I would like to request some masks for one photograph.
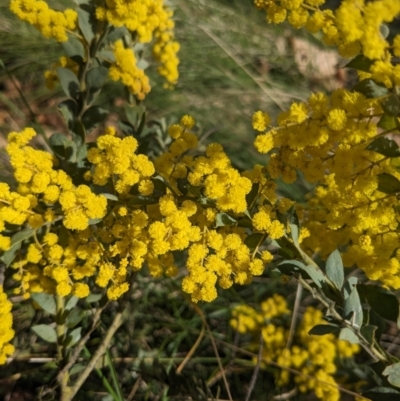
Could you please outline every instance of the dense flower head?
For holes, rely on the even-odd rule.
[[[67,31],[75,29],[78,15],[77,12],[71,9],[67,9],[63,11],[58,11],[51,9],[45,1],[41,0],[10,0],[10,10],[19,18],[23,21],[25,21],[32,25],[37,29],[47,38],[53,38],[59,42],[65,42],[68,40]]]
[[[399,38],[394,40],[392,45],[381,35],[380,28],[382,24],[392,22],[400,12],[400,3],[396,0],[376,0],[372,1],[358,0],[343,0],[335,12],[328,9],[322,10],[318,7],[324,4],[326,0],[281,0],[277,1],[271,0],[254,0],[255,7],[266,11],[268,23],[280,24],[286,20],[296,29],[304,27],[314,34],[321,31],[326,44],[337,46],[339,53],[344,57],[353,57],[360,53],[372,60],[379,60],[385,58],[387,50],[392,47],[395,56],[397,51]]]
[[[154,41],[152,48],[153,57],[160,63],[158,70],[159,74],[165,78],[167,82],[167,86],[173,85],[177,82],[179,74],[178,69],[179,60],[177,56],[180,46],[174,39],[174,22],[172,18],[173,12],[164,4],[164,0],[112,0],[106,2],[106,6],[101,6],[96,9],[96,18],[102,21],[107,21],[112,25],[116,27],[125,27],[131,32],[136,34],[139,42],[144,43]],[[123,54],[120,50],[118,55],[120,59],[125,59],[127,63],[135,62],[134,58],[126,50]],[[130,69],[133,73],[133,66],[129,69],[125,68],[125,75]],[[139,75],[141,70],[136,69],[135,75]],[[129,79],[126,75],[125,80]]]
[[[247,305],[239,305],[233,308],[230,325],[242,334],[250,334],[256,342],[261,334],[264,342],[262,358],[267,362],[271,361],[285,368],[292,368],[300,373],[293,376],[289,370],[283,369],[276,371],[275,376],[276,385],[280,387],[287,385],[292,379],[296,383],[300,392],[305,393],[314,392],[316,398],[321,400],[340,401],[340,393],[334,377],[339,359],[350,358],[360,350],[359,345],[336,339],[333,334],[321,336],[310,335],[309,331],[316,325],[325,323],[321,311],[311,307],[307,308],[293,338],[293,342],[288,346],[289,330],[288,323],[291,319],[285,319],[290,313],[286,300],[283,296],[276,294],[262,302],[259,308],[255,309]]]
[[[11,311],[12,307],[12,303],[11,303],[3,289],[3,285],[0,285],[0,322],[1,320],[0,329],[0,365],[5,364],[8,356],[11,356],[14,352],[15,348],[10,342],[13,338],[15,334],[14,330],[12,328],[13,319]]]
[[[116,42],[115,41],[113,50],[115,58],[115,63],[113,63],[109,69],[109,77],[114,81],[121,81],[129,90],[133,94],[140,100],[143,100],[146,95],[150,92],[151,88],[150,89],[149,79],[142,69],[137,66],[137,62],[133,49],[125,48],[122,40],[120,40]]]

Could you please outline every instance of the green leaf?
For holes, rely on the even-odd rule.
[[[38,325],[36,325],[32,327],[32,329],[37,336],[50,343],[56,343],[57,341],[57,336],[56,332],[54,328],[48,325],[42,324]]]
[[[374,61],[360,54],[350,61],[345,67],[350,68],[354,68],[354,69],[366,72],[370,72],[370,68],[372,65]]]
[[[400,386],[400,363],[396,363],[389,366],[384,370],[382,374],[385,376],[388,376],[387,379],[390,384],[394,386],[399,388]]]
[[[379,137],[369,144],[366,148],[366,150],[374,151],[375,152],[391,158],[398,157],[400,156],[400,149],[396,142],[393,140],[386,137]]]
[[[361,333],[366,340],[371,344],[373,344],[375,341],[375,332],[377,331],[378,327],[374,325],[367,325],[362,327],[361,328]]]
[[[75,62],[79,64],[83,63],[84,59],[86,58],[86,54],[85,49],[81,41],[73,36],[70,36],[67,42],[65,42],[61,43],[62,46],[67,56],[73,60]]]
[[[115,201],[119,201],[119,198],[116,196],[112,194],[108,193],[103,193],[99,194],[101,195],[108,199],[108,200]]]
[[[108,69],[102,66],[98,66],[93,68],[89,70],[85,77],[86,87],[88,94],[88,103],[91,104],[97,97],[99,95],[108,75]]]
[[[343,287],[342,291],[344,298],[345,299],[347,299],[349,297],[358,281],[358,278],[354,276],[348,278]]]
[[[40,307],[43,310],[54,316],[56,315],[56,303],[53,295],[48,294],[43,292],[39,293],[31,293],[31,297]]]
[[[71,129],[73,142],[75,143],[78,148],[82,147],[82,145],[84,145],[86,141],[86,131],[85,127],[81,121],[77,120],[76,120],[72,130]]]
[[[7,267],[10,266],[10,265],[15,258],[18,251],[21,247],[23,241],[33,236],[33,234],[35,230],[33,229],[26,229],[18,232],[11,237],[11,248],[4,252],[1,258],[1,259]]]
[[[298,273],[303,270],[306,267],[303,263],[296,260],[285,260],[277,265],[277,268],[281,273],[286,274]]]
[[[396,296],[390,291],[380,286],[376,285],[372,285],[360,284],[357,288],[361,296],[366,299],[368,303],[375,312],[379,315],[385,319],[397,322],[399,318],[399,302]]]
[[[385,115],[382,116],[377,125],[378,127],[383,129],[386,130],[392,130],[396,128],[397,128],[398,124],[396,117],[390,116],[389,116],[385,114]]]
[[[133,106],[128,104],[125,104],[124,108],[125,110],[125,114],[128,121],[135,129],[137,126],[141,121],[144,113],[145,113],[145,105],[141,104],[137,106]]]
[[[377,387],[362,393],[362,397],[363,396],[373,401],[400,401],[400,392],[396,391],[396,390],[389,387]]]
[[[76,144],[64,135],[59,133],[55,133],[50,137],[49,142],[51,147],[55,154],[64,159],[67,160],[75,159],[77,150]]]
[[[385,39],[389,36],[390,32],[390,31],[389,27],[385,24],[381,24],[380,27],[380,33],[383,38],[384,39]]]
[[[368,98],[378,98],[386,95],[390,92],[389,91],[384,85],[376,83],[374,80],[370,79],[365,79],[361,81],[354,87],[354,90],[363,94]]]
[[[340,253],[337,249],[331,253],[327,260],[326,265],[326,273],[328,277],[334,284],[338,290],[342,289],[344,282],[344,270],[342,261]]]
[[[349,297],[344,301],[343,310],[343,317],[353,323],[359,327],[361,327],[363,322],[363,312],[361,303],[359,295],[356,287],[354,287]]]
[[[76,328],[70,332],[68,332],[67,336],[64,343],[66,347],[71,347],[73,346],[80,340],[81,336],[82,327],[77,327],[79,328]]]
[[[69,298],[69,299],[65,305],[65,310],[69,311],[70,310],[74,308],[77,304],[79,300],[79,298],[73,295]]]
[[[81,322],[81,320],[85,317],[86,313],[85,311],[80,308],[76,307],[71,310],[66,319],[66,325],[68,328],[72,328],[74,327]]]
[[[85,298],[85,300],[86,302],[91,303],[97,302],[102,298],[102,294],[94,294],[92,293],[88,295],[89,296]]]
[[[70,99],[67,100],[63,102],[61,102],[58,106],[58,108],[62,114],[66,123],[66,124],[70,130],[73,128],[74,124],[75,117],[77,113],[77,106],[74,100]]]
[[[387,97],[381,102],[381,106],[385,113],[390,116],[395,117],[399,116],[400,114],[400,101],[399,96],[395,94],[392,94]]]
[[[216,215],[216,222],[215,226],[216,228],[220,227],[229,226],[237,224],[237,220],[232,217],[228,214],[223,212],[221,212]]]
[[[264,236],[264,234],[260,233],[254,233],[250,235],[246,237],[246,238],[244,241],[245,245],[246,245],[252,250],[254,250],[259,244],[261,240]]]
[[[86,110],[82,117],[82,122],[84,125],[87,131],[91,131],[94,128],[100,123],[104,121],[104,120],[108,114],[107,110],[99,106],[95,105]]]
[[[5,69],[5,65],[2,59],[0,57],[0,69]]]
[[[382,173],[377,176],[378,180],[378,190],[386,194],[394,194],[398,192],[400,192],[400,182],[397,178],[392,175],[388,173]]]
[[[350,329],[346,327],[340,330],[339,339],[348,341],[353,344],[357,344],[359,343],[359,339],[357,335]]]
[[[62,87],[66,95],[70,97],[71,98],[76,99],[79,97],[80,91],[80,85],[77,77],[70,69],[66,68],[57,68],[56,70]]]
[[[86,5],[81,5],[81,7],[77,9],[78,15],[78,19],[79,27],[87,43],[90,45],[95,36],[95,22],[94,17],[95,13],[91,12],[92,8]]]
[[[310,335],[324,335],[332,333],[338,333],[340,328],[336,325],[326,324],[319,324],[315,326],[307,333]]]
[[[251,190],[246,196],[246,202],[249,208],[252,205],[255,199],[258,195],[259,189],[259,183],[254,183]]]

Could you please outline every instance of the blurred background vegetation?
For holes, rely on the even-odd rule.
[[[250,0],[174,0],[177,39],[181,45],[180,81],[174,90],[164,90],[151,65],[149,69],[152,80],[152,90],[145,102],[150,119],[165,119],[168,124],[188,113],[194,116],[207,142],[218,141],[223,145],[236,167],[246,169],[257,163],[265,163],[265,158],[255,152],[252,145],[255,135],[250,123],[254,111],[263,110],[275,115],[295,101],[306,99],[311,91],[328,91],[346,85],[348,80],[340,68],[342,61],[314,37],[285,26],[273,27],[266,24],[264,13],[257,11]],[[145,270],[135,277],[130,299],[126,301],[127,319],[115,337],[109,356],[102,361],[106,367],[99,366],[98,375],[92,375],[77,399],[112,401],[109,385],[117,392],[119,386],[126,400],[158,400],[227,398],[219,361],[225,369],[233,399],[244,400],[252,377],[257,349],[253,355],[244,349],[249,340],[245,335],[241,337],[228,327],[232,306],[243,303],[254,306],[274,293],[283,294],[293,305],[297,286],[294,282],[284,283],[270,274],[257,278],[251,286],[237,287],[221,292],[217,301],[195,309],[180,290],[181,278],[156,280],[149,278]],[[44,85],[43,73],[64,53],[57,43],[44,39],[34,28],[14,18],[8,10],[8,0],[0,0],[0,56],[9,74],[0,68],[0,147],[4,148],[6,134],[11,130],[19,130],[31,122],[31,112],[49,135],[64,129],[56,107],[62,92],[58,88],[50,92]],[[0,368],[0,398],[10,401],[33,400],[45,381],[51,382],[54,372],[54,363],[50,360],[54,352],[53,347],[40,345],[28,329],[41,319],[41,314],[23,302],[16,306],[15,318],[18,343],[17,348],[25,351],[20,356],[21,361]],[[252,396],[254,400],[284,399],[279,396],[291,389],[275,388],[271,366],[260,371]],[[108,84],[99,101],[106,103],[116,117],[123,109],[118,101],[121,88],[114,84]],[[203,329],[207,333],[180,376],[174,372],[193,346]],[[11,177],[3,150],[0,168],[3,182]],[[105,332],[100,326],[86,352],[86,358]],[[84,325],[91,308],[89,304],[83,302],[80,306]],[[307,295],[298,312],[300,319],[306,305],[313,302]],[[113,313],[113,309],[109,308],[103,323],[105,328]],[[211,331],[204,329],[201,314],[206,317]],[[218,355],[214,352],[211,336],[217,345]],[[54,7],[61,7],[68,2],[53,3]],[[298,197],[292,188],[292,197]],[[295,395],[289,399],[301,399]]]

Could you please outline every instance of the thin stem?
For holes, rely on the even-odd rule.
[[[56,320],[57,346],[57,360],[60,366],[62,365],[65,359],[65,350],[64,345],[66,334],[66,329],[64,316],[65,300],[63,296],[57,294],[56,299],[56,313],[57,311]],[[69,401],[69,386],[68,388],[69,374],[67,370],[66,373],[59,382],[61,389],[61,401]]]
[[[297,318],[302,294],[302,286],[299,282],[298,284],[296,294],[295,303],[293,309],[292,317],[291,322],[286,348],[290,348],[292,343],[295,331]]]
[[[263,337],[261,332],[260,334],[259,349],[257,359],[257,363],[253,373],[245,401],[249,401],[255,385],[258,375],[262,358],[263,342]]]
[[[106,334],[102,342],[94,354],[90,361],[77,380],[71,389],[70,395],[69,399],[64,401],[71,401],[77,393],[95,367],[98,361],[101,357],[106,351],[115,333],[122,324],[122,312],[118,312],[115,316],[113,321]]]

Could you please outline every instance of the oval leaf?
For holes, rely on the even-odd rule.
[[[339,337],[340,340],[345,340],[353,344],[357,344],[359,343],[359,339],[357,336],[351,329],[347,328],[343,328],[340,332]]]
[[[77,99],[79,95],[80,91],[80,85],[77,76],[70,70],[66,68],[57,68],[57,74],[59,78],[62,87],[66,95],[70,97],[70,98]]]
[[[349,297],[344,301],[343,310],[343,317],[353,323],[359,327],[361,327],[363,322],[363,312],[361,303],[359,295],[356,287],[355,286]]]
[[[394,194],[398,192],[400,192],[400,182],[397,178],[392,175],[388,173],[382,173],[377,176],[378,180],[378,190],[386,194]]]
[[[56,343],[57,341],[57,336],[56,332],[54,328],[48,325],[40,324],[42,325],[37,325],[32,327],[32,329],[35,333],[37,335],[44,340],[50,343]]]
[[[41,292],[42,293],[31,293],[31,298],[39,305],[41,309],[47,312],[52,315],[56,315],[56,303],[53,295]]]
[[[341,290],[343,286],[344,282],[344,270],[342,261],[340,253],[337,249],[331,253],[327,260],[326,265],[326,273],[329,279],[333,282],[337,289]]]
[[[389,366],[381,373],[385,376],[389,376],[387,378],[390,384],[391,384],[396,387],[400,388],[400,363],[396,363],[394,364]]]
[[[67,42],[65,42],[61,43],[65,52],[67,56],[80,65],[86,57],[85,52],[86,54],[85,49],[81,41],[76,38],[72,36],[70,36]]]
[[[310,335],[324,335],[332,333],[336,333],[339,332],[339,327],[335,325],[325,324],[320,324],[315,326],[307,333]]]
[[[391,158],[398,157],[400,156],[400,149],[396,142],[393,140],[386,137],[379,137],[373,141],[367,146],[366,150],[374,151],[375,152]]]

